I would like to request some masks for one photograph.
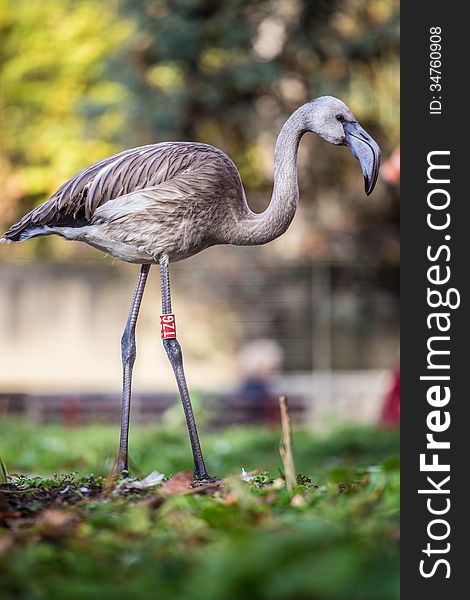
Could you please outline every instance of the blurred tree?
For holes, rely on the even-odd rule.
[[[311,98],[325,93],[337,95],[351,103],[358,115],[376,130],[379,123],[385,129],[392,145],[398,141],[398,0],[261,0],[224,2],[220,0],[146,0],[136,3],[131,0],[122,0],[122,10],[135,21],[136,26],[127,48],[117,60],[127,66],[123,69],[113,69],[131,92],[131,106],[125,142],[146,143],[152,140],[173,138],[205,140],[223,148],[235,159],[247,187],[265,187],[270,174],[271,149],[264,169],[262,146],[276,134],[281,123],[295,107]]]
[[[121,85],[104,76],[105,59],[118,48],[131,31],[131,25],[116,17],[115,2],[100,3],[93,0],[71,1],[43,0],[39,3],[25,0],[0,0],[0,178],[7,183],[2,185],[1,221],[9,221],[31,207],[34,202],[43,200],[68,177],[88,163],[114,151],[113,136],[123,124],[123,106],[127,92]]]

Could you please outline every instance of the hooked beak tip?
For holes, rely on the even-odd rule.
[[[380,148],[373,138],[356,122],[343,124],[346,138],[346,142],[355,157],[360,162],[364,177],[364,183],[365,193],[368,197],[374,189],[378,178],[381,156]]]
[[[364,176],[364,183],[365,195],[370,196],[373,191],[375,187],[378,176],[378,170],[377,168],[377,173],[374,178],[370,179],[368,177]]]

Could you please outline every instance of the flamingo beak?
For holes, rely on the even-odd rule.
[[[369,196],[374,188],[378,177],[381,157],[381,152],[379,147],[375,140],[361,127],[357,121],[352,122],[344,122],[343,127],[345,134],[346,142],[355,158],[359,160],[364,177],[366,195]]]

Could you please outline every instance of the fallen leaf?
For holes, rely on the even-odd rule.
[[[260,503],[270,505],[274,503],[277,497],[275,493],[271,492],[270,492],[263,498],[262,496],[260,499]]]
[[[232,490],[225,496],[224,503],[227,505],[232,505],[236,504],[239,500],[238,494],[234,491]]]
[[[37,525],[43,538],[53,540],[59,540],[70,536],[76,529],[80,522],[79,517],[71,512],[55,509],[45,509],[39,514],[37,521]]]
[[[240,477],[242,481],[248,482],[254,479],[256,475],[254,473],[253,475],[247,472],[242,467]]]
[[[114,489],[113,493],[119,493],[124,490],[135,489],[147,489],[163,483],[165,476],[161,473],[157,471],[153,471],[147,476],[141,480],[136,480],[129,478],[123,479]]]
[[[17,518],[21,517],[21,513],[16,511],[7,511],[3,512],[0,512],[0,522],[6,522],[7,519],[16,518]]]
[[[0,538],[0,555],[8,552],[13,545],[14,541],[12,536],[11,535],[7,535],[5,536]]]
[[[193,475],[191,471],[187,470],[175,474],[161,486],[161,494],[165,496],[169,496],[179,494],[185,494],[190,493],[192,489],[191,486],[193,478]]]
[[[301,494],[297,494],[292,497],[291,502],[290,501],[291,506],[296,508],[302,506],[305,502],[304,496]]]
[[[177,473],[163,484],[160,489],[160,493],[166,497],[179,494],[183,495],[190,494],[204,493],[208,491],[219,491],[223,485],[223,480],[218,480],[206,483],[194,481],[192,472],[188,470]]]

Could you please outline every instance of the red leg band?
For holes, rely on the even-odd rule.
[[[160,315],[161,335],[161,339],[169,339],[176,338],[176,326],[175,315],[171,314]]]

